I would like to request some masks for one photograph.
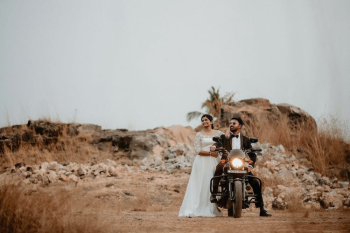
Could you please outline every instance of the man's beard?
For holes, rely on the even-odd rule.
[[[236,129],[232,127],[230,127],[230,130],[232,133],[237,132],[238,129]]]

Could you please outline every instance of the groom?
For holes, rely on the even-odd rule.
[[[237,116],[232,118],[230,122],[230,137],[228,138],[222,135],[223,141],[223,146],[227,151],[231,151],[233,149],[240,149],[244,150],[249,149],[252,147],[248,137],[246,137],[239,132],[244,124],[241,118]],[[259,203],[256,203],[256,207],[260,207],[260,216],[268,217],[271,216],[264,208],[264,205],[261,190],[260,183],[257,179],[253,178],[249,178],[248,182],[252,187],[254,192],[257,196],[256,200]],[[222,173],[227,157],[227,155],[225,159],[224,157],[217,166],[214,176],[220,176]],[[256,153],[250,153],[248,154],[253,163],[253,164],[249,166],[248,171],[248,175],[253,175],[251,171],[254,167],[256,160]],[[219,179],[215,179],[213,183],[213,190],[215,194],[218,191]],[[213,204],[217,202],[216,196],[212,194],[210,200]]]

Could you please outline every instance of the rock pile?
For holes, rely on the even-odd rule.
[[[25,178],[25,183],[42,184],[47,185],[51,183],[62,182],[67,182],[71,181],[76,182],[89,178],[116,177],[118,176],[118,172],[120,168],[115,161],[107,159],[106,163],[91,164],[87,164],[65,163],[58,163],[54,161],[50,163],[44,162],[40,165],[26,166],[23,164],[17,164],[8,171],[1,175],[17,174]]]
[[[297,159],[295,155],[287,153],[282,145],[274,146],[268,143],[260,144],[262,150],[262,156],[258,156],[259,162],[252,172],[263,180],[263,184],[264,192],[263,191],[265,205],[269,208],[280,209],[295,208],[302,206],[307,208],[318,209],[322,208],[331,209],[345,207],[350,207],[350,191],[349,182],[341,182],[336,179],[331,179],[313,171],[312,164],[304,158]],[[195,153],[193,147],[187,144],[182,144],[176,146],[165,148],[162,155],[151,158],[144,158],[140,167],[142,170],[159,171],[165,171],[184,170],[190,173]]]
[[[147,157],[142,160],[143,166],[142,164],[140,168],[143,170],[158,171],[163,171],[184,170],[190,173],[195,156],[195,152],[193,147],[186,144],[180,144],[172,147],[165,148],[161,154],[153,157]]]
[[[313,171],[312,164],[304,158],[298,159],[292,154],[286,154],[282,145],[277,146],[273,146],[265,142],[262,146],[263,150],[259,165],[254,169],[254,173],[264,181],[265,189],[263,193],[265,205],[269,206],[275,209],[298,208],[298,206],[314,209],[320,209],[321,207],[325,209],[337,209],[343,207],[350,208],[350,191],[349,182],[341,182],[336,179],[331,179]]]

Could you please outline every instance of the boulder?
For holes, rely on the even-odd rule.
[[[327,195],[323,197],[320,201],[321,206],[326,209],[330,207],[334,207],[334,202],[335,200],[333,196],[331,195]]]
[[[253,128],[256,129],[267,127],[272,129],[276,124],[276,122],[284,122],[285,118],[287,121],[287,125],[289,129],[291,135],[298,135],[301,129],[305,129],[311,132],[317,132],[317,127],[316,122],[313,117],[303,110],[299,108],[292,105],[286,104],[271,104],[268,99],[257,98],[255,99],[250,99],[238,101],[225,105],[221,106],[221,127],[227,128],[232,117],[237,114],[241,115],[242,119],[245,123],[245,127],[243,133],[247,135],[253,135],[252,131]]]

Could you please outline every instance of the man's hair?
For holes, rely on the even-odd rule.
[[[235,116],[230,119],[232,120],[237,120],[240,125],[244,125],[244,123],[240,116]]]

